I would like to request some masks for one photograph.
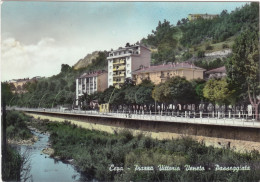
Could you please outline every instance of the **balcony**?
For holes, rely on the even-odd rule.
[[[113,77],[124,77],[125,75],[125,73],[120,73],[122,74],[113,74]]]
[[[122,84],[126,81],[123,79],[119,81],[113,81],[113,84]]]
[[[119,60],[121,61],[117,61],[113,62],[113,65],[125,64],[125,60],[123,59]]]
[[[113,68],[113,71],[116,71],[125,70],[125,66],[120,66],[117,68]]]

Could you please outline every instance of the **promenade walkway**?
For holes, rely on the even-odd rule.
[[[228,115],[224,115],[220,113],[193,113],[187,112],[183,113],[169,112],[159,113],[145,112],[147,113],[141,112],[136,112],[129,114],[129,112],[118,112],[100,113],[97,111],[92,110],[88,111],[74,110],[49,109],[39,108],[35,109],[29,108],[8,108],[9,110],[12,109],[23,111],[47,112],[54,113],[59,113],[77,115],[85,115],[102,117],[119,118],[141,120],[168,122],[191,123],[198,124],[215,125],[230,126],[247,127],[260,128],[260,121],[256,121],[255,119],[250,116],[246,114],[232,115],[229,113]]]

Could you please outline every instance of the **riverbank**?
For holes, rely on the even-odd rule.
[[[206,147],[204,142],[199,143],[186,136],[179,137],[178,139],[153,139],[147,136],[152,133],[146,133],[136,132],[134,136],[131,130],[119,130],[116,128],[109,128],[111,133],[94,130],[97,125],[92,125],[91,130],[80,127],[87,124],[85,123],[71,122],[67,121],[54,122],[47,119],[41,120],[37,119],[33,119],[32,124],[38,127],[43,132],[48,131],[51,133],[50,138],[51,146],[54,150],[54,156],[60,156],[61,160],[73,160],[73,164],[82,172],[92,177],[102,181],[133,181],[140,180],[147,181],[170,180],[179,181],[180,178],[186,181],[210,181],[214,180],[225,181],[255,181],[260,179],[258,172],[260,166],[255,164],[260,164],[260,156],[258,152],[242,154],[237,153],[225,147],[221,148]],[[251,169],[247,171],[239,171],[236,173],[228,171],[216,172],[216,165],[239,167],[243,165],[245,170],[247,166]],[[191,168],[198,172],[189,172]]]
[[[256,151],[260,152],[260,143],[258,142],[257,142],[238,140],[219,138],[201,136],[189,135],[183,135],[174,133],[166,132],[149,132],[140,130],[128,129],[128,130],[132,132],[134,136],[136,136],[140,133],[141,133],[146,136],[149,136],[155,139],[163,140],[168,139],[176,139],[188,136],[194,140],[204,144],[207,146],[212,146],[216,148],[228,148],[233,150],[237,152],[244,153],[257,150]],[[67,121],[71,122],[71,123],[83,128],[93,130],[103,131],[109,133],[113,134],[113,133],[122,131],[125,129],[118,127],[105,125],[89,123],[75,120],[67,119]],[[39,115],[30,113],[31,114],[27,113],[27,115],[34,117],[36,119],[40,119],[44,120],[46,119],[51,121],[64,122],[64,119],[55,117]]]

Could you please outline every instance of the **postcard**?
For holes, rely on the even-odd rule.
[[[260,181],[260,86],[259,39],[259,2],[212,2],[154,1],[103,2],[77,1],[3,1],[1,5],[1,83],[2,181],[9,181],[61,182],[68,181]]]

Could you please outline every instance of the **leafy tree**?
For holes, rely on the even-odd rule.
[[[161,84],[156,85],[153,90],[152,93],[152,97],[155,101],[165,103],[170,101],[169,95],[166,95],[164,92],[166,88],[166,85],[163,83],[159,83]]]
[[[212,79],[208,81],[207,81],[205,86],[203,90],[203,96],[211,101],[211,102],[216,103],[220,105],[226,104],[230,102],[231,97],[234,91],[235,90],[231,90],[230,91],[229,86],[226,80],[227,79],[215,80],[217,79]]]
[[[6,104],[12,99],[13,95],[12,91],[11,93],[11,88],[9,84],[7,83],[3,83],[2,81],[1,86],[1,99],[2,97],[1,102],[2,106],[3,105],[3,101],[5,101]]]
[[[231,85],[236,89],[237,93],[236,95],[240,96],[242,94],[247,92],[248,96],[250,102],[254,108],[256,113],[256,119],[258,119],[258,107],[260,103],[260,79],[259,74],[260,76],[259,53],[259,42],[258,29],[251,28],[241,34],[235,41],[233,48],[233,54],[232,58],[228,60],[227,68],[228,80]]]
[[[62,64],[61,67],[61,73],[66,73],[70,71],[71,69],[71,67],[67,64]]]
[[[135,100],[136,98],[136,103],[139,104],[143,105],[148,104],[150,104],[154,102],[153,98],[152,97],[152,93],[154,86],[154,84],[149,80],[143,80],[141,84],[139,86],[135,94],[136,95]]]
[[[169,96],[174,103],[179,104],[185,104],[190,103],[193,101],[195,94],[193,90],[192,84],[183,77],[181,77],[177,76],[167,80],[165,83],[166,87],[164,93],[166,94],[164,95],[169,95]]]

